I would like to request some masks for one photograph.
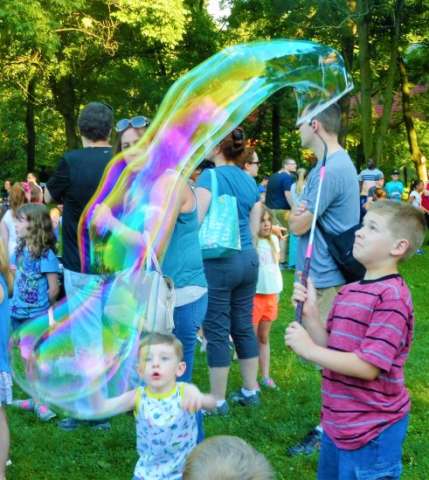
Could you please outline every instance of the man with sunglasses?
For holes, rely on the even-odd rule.
[[[102,297],[107,278],[97,272],[81,273],[82,265],[80,260],[77,240],[78,236],[78,225],[81,214],[97,188],[105,168],[112,157],[112,150],[109,139],[113,123],[113,112],[111,106],[98,102],[91,102],[79,113],[78,126],[81,137],[83,148],[65,153],[60,161],[56,171],[46,184],[45,197],[46,203],[55,202],[64,204],[62,227],[63,247],[64,285],[70,312],[79,311],[79,318],[73,319],[70,333],[77,355],[84,356],[88,351],[95,355],[103,355],[102,344]],[[65,418],[58,424],[64,430],[74,430],[81,422],[72,418]],[[106,421],[90,422],[95,429],[104,430],[110,428],[110,423]],[[92,302],[87,301],[88,291],[91,292]],[[83,406],[76,402],[76,409]]]

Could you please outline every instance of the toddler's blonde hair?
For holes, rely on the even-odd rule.
[[[165,334],[154,332],[145,335],[142,340],[140,346],[140,354],[142,350],[152,345],[166,344],[172,346],[177,356],[179,361],[183,361],[183,346],[180,340],[172,334]]]
[[[209,438],[197,446],[191,453],[187,460],[184,471],[183,480],[270,480],[274,479],[274,474],[272,469],[265,457],[239,437],[221,435]]]

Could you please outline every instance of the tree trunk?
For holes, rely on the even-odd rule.
[[[375,163],[379,165],[382,158],[384,141],[387,131],[389,126],[394,95],[395,80],[397,72],[398,49],[399,45],[401,17],[403,5],[403,0],[396,0],[394,10],[392,17],[392,32],[390,45],[391,47],[390,62],[387,74],[386,83],[383,96],[383,114],[378,124],[377,133],[375,136],[374,159]]]
[[[349,72],[353,71],[353,62],[355,42],[355,32],[353,32],[354,25],[350,20],[341,31],[342,32],[341,39],[342,53],[346,67]],[[351,102],[351,95],[348,95],[340,101],[342,115],[341,122],[342,126],[339,137],[339,142],[342,146],[346,146],[347,135],[349,126]]]
[[[78,148],[80,145],[80,139],[77,133],[77,118],[78,104],[73,83],[73,80],[71,76],[67,76],[59,79],[51,78],[50,83],[57,111],[63,116],[65,125],[66,144],[68,149],[72,150]]]
[[[399,57],[399,68],[401,80],[402,100],[403,115],[407,133],[408,142],[412,160],[419,179],[426,181],[428,179],[426,163],[426,159],[420,149],[412,115],[410,103],[410,85],[408,81],[408,77],[405,65],[402,57]]]
[[[34,172],[35,168],[35,150],[36,144],[35,121],[35,115],[34,111],[35,105],[35,93],[36,81],[35,77],[32,77],[29,82],[27,90],[26,107],[26,118],[25,120],[27,136],[27,143],[26,147],[27,159],[27,172]]]
[[[272,167],[272,171],[274,172],[278,171],[281,167],[281,153],[280,130],[280,123],[281,119],[280,110],[280,104],[275,100],[272,104],[272,144],[273,148]]]
[[[358,0],[358,19],[357,23],[358,31],[359,59],[360,65],[361,92],[361,127],[362,141],[365,160],[366,162],[372,157],[372,148],[373,144],[372,137],[372,104],[371,100],[372,88],[372,82],[370,62],[369,31],[369,0]]]

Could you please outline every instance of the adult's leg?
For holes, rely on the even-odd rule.
[[[207,293],[194,302],[177,307],[174,310],[174,335],[182,342],[184,351],[184,360],[186,364],[186,369],[184,373],[179,379],[181,381],[188,382],[192,382],[192,376],[197,332],[206,316],[208,300],[208,296]]]
[[[328,317],[333,304],[333,302],[338,292],[343,285],[338,285],[338,286],[323,288],[317,288],[317,301],[320,314],[320,319],[324,327],[326,327]]]
[[[204,263],[206,276],[208,284],[208,304],[206,317],[203,324],[203,328],[204,334],[207,340],[207,360],[209,368],[209,375],[211,391],[216,400],[221,401],[225,399],[231,355],[229,343],[231,308],[230,302],[231,298],[231,283],[236,275],[234,271],[230,266],[230,258],[220,259],[206,260]]]
[[[0,406],[0,480],[5,480],[6,476],[6,463],[8,459],[10,442],[10,436],[9,431],[6,414],[4,408]]]
[[[257,381],[258,361],[259,356],[257,340],[255,334],[252,324],[252,316],[253,300],[255,295],[258,270],[258,258],[255,250],[252,249],[235,255],[234,267],[241,278],[241,282],[231,291],[231,333],[236,349],[239,361],[240,369],[243,381],[243,387],[247,390],[256,390],[258,387]]]

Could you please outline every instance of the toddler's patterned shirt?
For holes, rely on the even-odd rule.
[[[137,426],[137,449],[139,457],[134,474],[140,480],[180,480],[187,456],[196,445],[198,433],[196,415],[185,411],[182,407],[182,400],[184,384],[179,382],[173,390],[164,394],[155,394],[146,387],[139,387],[137,391],[137,398],[135,411]]]

